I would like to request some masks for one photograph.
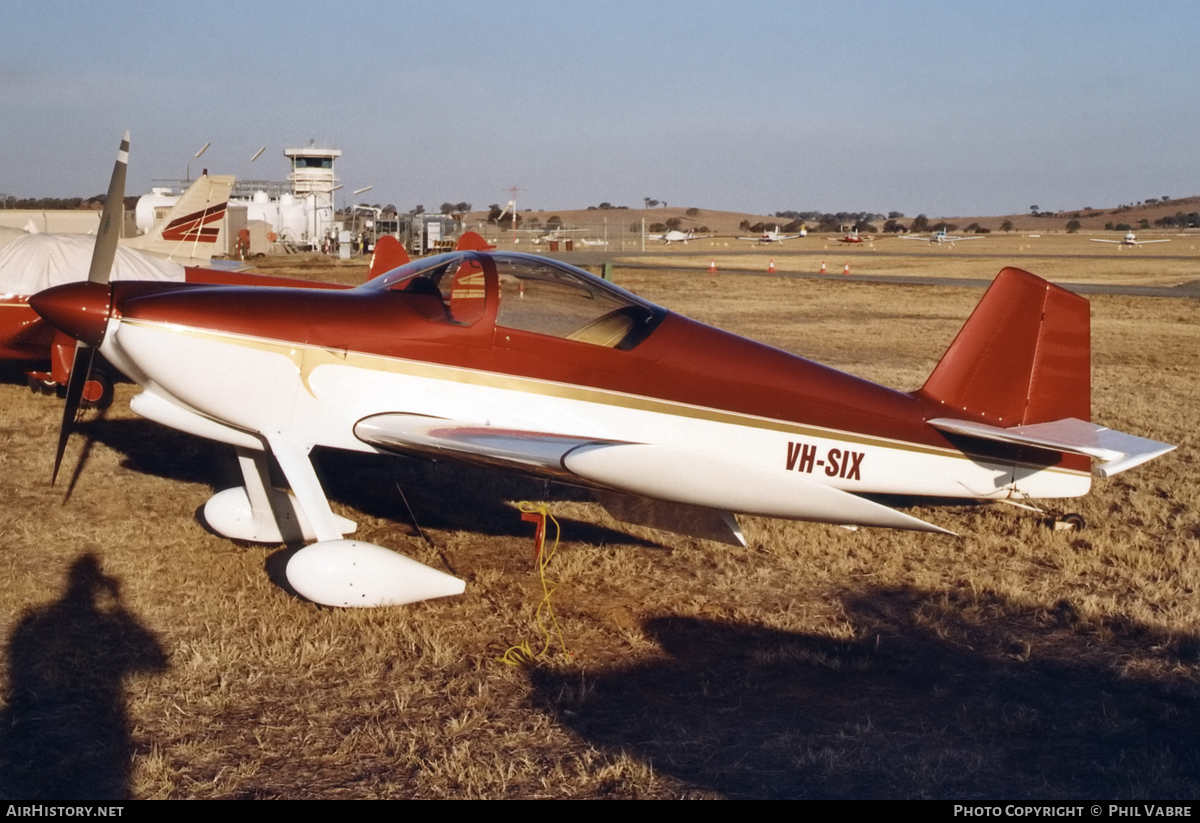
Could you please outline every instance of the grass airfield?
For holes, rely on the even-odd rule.
[[[239,545],[206,532],[194,515],[213,492],[240,482],[232,450],[148,423],[129,412],[130,384],[106,414],[88,413],[55,489],[48,484],[62,404],[30,393],[16,372],[0,385],[0,432],[4,439],[0,527],[10,571],[0,581],[6,660],[0,791],[4,796],[181,798],[522,797],[831,797],[1192,798],[1200,794],[1200,605],[1200,481],[1196,473],[1200,303],[1185,298],[1093,297],[1093,417],[1107,425],[1179,445],[1178,451],[1109,480],[1097,479],[1091,496],[1062,504],[1090,524],[1080,533],[1050,531],[1035,514],[1004,506],[917,509],[913,514],[956,530],[962,538],[742,518],[750,545],[742,550],[619,524],[573,489],[452,464],[323,452],[316,459],[335,510],[360,522],[358,536],[458,574],[469,582],[465,596],[395,609],[339,612],[298,601],[277,586],[287,548]],[[709,250],[693,245],[619,258],[616,282],[674,310],[900,389],[918,388],[981,296],[980,289],[708,275]],[[1192,240],[1120,250],[1067,237],[1000,237],[943,248],[891,239],[858,249],[811,237],[777,248],[721,253],[718,269],[801,271],[825,258],[829,269],[983,279],[1012,264],[1058,281],[1171,285],[1200,275]],[[537,651],[544,641],[532,618],[542,590],[532,570],[532,525],[521,521],[516,501],[546,499],[562,527],[562,542],[550,567],[556,612],[570,655],[556,644],[533,664],[511,668],[496,659],[523,640]],[[280,273],[358,283],[364,266],[282,257],[263,266]],[[397,483],[429,541],[414,530]]]
[[[646,253],[624,252],[613,255],[618,264],[691,269],[705,272],[714,261],[719,271],[765,273],[772,262],[777,272],[787,274],[814,274],[824,262],[830,274],[840,274],[848,264],[852,275],[990,279],[1005,265],[1017,265],[1057,283],[1170,286],[1200,278],[1200,234],[1183,236],[1143,233],[1141,239],[1170,239],[1170,243],[1156,243],[1133,248],[1092,242],[1090,235],[1076,234],[1013,235],[993,234],[976,239],[941,245],[881,235],[858,244],[841,243],[837,236],[815,235],[773,244],[758,244],[727,238],[717,238],[665,245],[647,242]],[[1104,232],[1094,236],[1119,240],[1120,233]]]

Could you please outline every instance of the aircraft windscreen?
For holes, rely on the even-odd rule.
[[[491,256],[496,265],[500,288],[500,299],[496,322],[498,326],[612,348],[628,349],[645,339],[666,313],[660,308],[586,272],[547,259],[515,254],[496,254]]]
[[[459,253],[442,255],[412,262],[379,276],[365,286],[373,289],[397,291],[439,298],[442,304],[430,318],[462,325],[472,325],[484,316],[486,304],[486,283],[482,263],[476,255]]]
[[[436,279],[453,265],[462,262],[464,254],[448,254],[416,260],[382,274],[365,284],[364,287],[374,290],[383,290],[388,289],[404,291],[409,290],[413,280],[422,276],[431,279]]]

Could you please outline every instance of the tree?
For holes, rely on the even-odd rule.
[[[1039,206],[1037,205],[1031,205],[1030,208],[1031,213],[1036,215],[1039,211]]]
[[[489,204],[488,211],[487,222],[490,224],[496,224],[501,215],[502,210],[499,204]]]
[[[694,218],[700,215],[700,209],[692,207],[685,211],[686,216]]]
[[[904,217],[903,213],[896,211],[892,211],[888,213],[888,219],[893,220]]]
[[[917,216],[913,221],[912,226],[912,231],[917,232],[926,231],[929,225],[929,221],[926,215],[922,213]]]
[[[1072,219],[1066,224],[1066,228],[1069,233],[1074,233],[1078,231],[1081,227],[1080,221],[1076,219]]]
[[[677,217],[673,217],[666,220],[666,224],[668,228],[674,230],[679,229],[682,223],[681,218]]]
[[[457,203],[454,207],[455,212],[464,214],[470,212],[473,205],[465,201]]]
[[[439,213],[444,214],[448,214],[454,211],[454,204],[449,202],[443,202],[440,207]]]
[[[645,197],[643,198],[645,206],[648,210],[651,206],[650,199],[649,197]]]
[[[1014,227],[1013,222],[1009,220],[1005,220],[1000,227],[1001,230],[1007,233],[1013,231]]]
[[[563,222],[560,216],[556,215],[553,215],[546,220],[546,225],[547,229],[554,229],[562,226]]]

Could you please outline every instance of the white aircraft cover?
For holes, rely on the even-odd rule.
[[[86,280],[96,238],[84,235],[39,234],[21,236],[0,249],[0,294],[27,296],[57,285]],[[110,280],[185,281],[185,271],[182,265],[118,246]]]

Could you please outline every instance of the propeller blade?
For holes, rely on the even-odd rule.
[[[89,282],[108,284],[124,217],[124,197],[130,139],[129,131],[126,131],[119,148],[104,206],[88,277]]]
[[[88,282],[108,286],[124,217],[124,197],[130,139],[130,132],[126,131],[121,142],[110,181],[88,275]],[[86,343],[77,341],[68,384],[52,479],[52,486],[56,480],[70,435],[73,429],[85,386],[89,378],[96,348]]]
[[[74,426],[86,382],[90,375],[95,349],[84,342],[77,342],[68,384],[54,467],[52,477],[52,486],[55,484],[69,438]]]

